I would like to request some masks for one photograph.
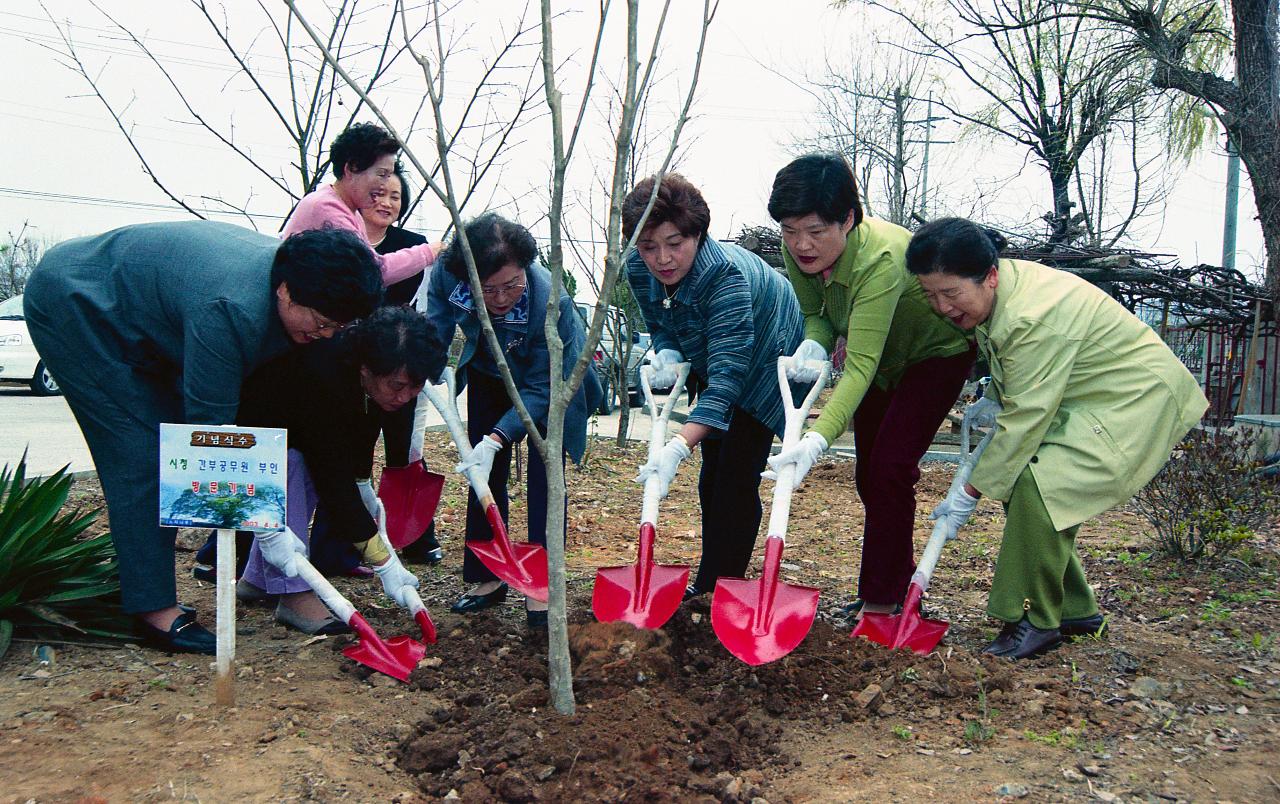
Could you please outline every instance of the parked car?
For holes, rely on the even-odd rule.
[[[594,356],[594,364],[604,392],[603,398],[597,412],[604,416],[610,414],[615,404],[620,404],[625,400],[632,408],[642,403],[642,396],[639,383],[639,368],[649,352],[649,337],[647,333],[630,331],[621,309],[611,306],[608,311],[610,317],[606,322],[601,334],[601,339]],[[632,342],[630,352],[626,357],[626,387],[622,389],[616,388],[616,379],[619,375],[616,367],[623,353],[614,337],[619,331]],[[585,322],[589,323],[594,310],[592,305],[580,303],[575,306]]]
[[[27,384],[35,395],[45,396],[61,394],[60,389],[35,350],[26,325],[23,311],[22,294],[0,302],[0,382],[21,382]]]

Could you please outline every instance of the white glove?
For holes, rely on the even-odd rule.
[[[659,500],[666,497],[679,465],[684,460],[690,456],[691,451],[686,441],[681,435],[677,434],[670,439],[655,459],[642,465],[635,480],[643,486],[651,475],[656,475],[659,480]]]
[[[827,352],[817,341],[810,339],[805,339],[797,348],[792,358],[796,361],[795,365],[788,367],[787,372],[787,379],[800,383],[814,383],[818,381],[821,373],[820,369],[804,364],[808,361],[826,362],[828,358]]]
[[[381,565],[374,567],[374,571],[381,581],[385,594],[402,607],[409,608],[409,598],[406,591],[419,589],[419,581],[417,577],[404,568],[396,554],[392,551],[387,561]]]
[[[984,396],[966,407],[964,415],[967,420],[977,427],[989,428],[995,426],[996,418],[1002,411],[1002,407],[998,401]]]
[[[455,466],[455,471],[464,475],[469,475],[472,470],[477,470],[479,478],[483,479],[486,484],[491,472],[495,456],[503,449],[503,445],[493,438],[486,435],[480,439],[478,443],[472,447],[469,457]]]
[[[815,431],[809,431],[794,445],[781,451],[768,459],[769,470],[762,473],[762,477],[776,481],[779,472],[785,465],[795,465],[792,489],[798,488],[804,478],[820,456],[827,450],[829,445],[824,437]]]
[[[650,381],[653,388],[668,388],[674,386],[677,378],[676,366],[684,361],[684,357],[679,351],[672,349],[662,349],[648,359],[653,371]]]
[[[356,486],[364,505],[371,516],[376,518],[379,504],[379,499],[372,485],[371,478],[355,480]]]
[[[284,530],[257,534],[255,538],[263,558],[287,577],[292,578],[298,576],[297,558],[300,554],[304,559],[307,555],[307,547],[287,526]]]
[[[971,496],[961,486],[948,493],[944,499],[933,511],[930,518],[936,520],[945,520],[947,531],[946,541],[950,541],[955,538],[960,528],[967,522],[974,511],[979,499]]]

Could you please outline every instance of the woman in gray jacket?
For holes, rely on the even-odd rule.
[[[366,243],[351,232],[330,229],[300,233],[283,241],[230,224],[195,221],[136,225],[62,243],[49,250],[31,274],[23,303],[33,342],[62,389],[89,446],[107,502],[112,537],[119,557],[123,609],[136,616],[145,639],[167,650],[214,654],[214,636],[195,621],[194,611],[177,606],[174,573],[174,529],[159,527],[159,423],[234,424],[243,379],[254,369],[296,345],[332,336],[339,327],[372,311],[382,296],[380,272]],[[284,559],[301,542],[274,536]]]

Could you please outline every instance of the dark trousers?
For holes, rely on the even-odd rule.
[[[132,615],[171,607],[177,603],[174,548],[177,529],[159,526],[159,423],[183,421],[183,399],[175,378],[139,372],[115,355],[104,354],[105,349],[82,331],[86,323],[75,318],[69,322],[58,311],[59,297],[46,297],[47,284],[34,282],[28,288],[27,327],[46,367],[56,378],[90,450],[107,505],[111,537],[117,553],[123,611]]]
[[[512,405],[500,378],[470,371],[467,382],[468,436],[472,444],[487,436]],[[541,545],[546,545],[546,521],[548,502],[548,485],[545,466],[538,451],[529,446],[526,476],[526,498],[528,541]],[[509,498],[507,489],[513,446],[509,444],[495,456],[488,483],[503,520],[509,525]],[[490,541],[494,537],[485,513],[473,491],[469,491],[466,521],[466,541]],[[469,549],[464,555],[463,578],[468,583],[481,583],[498,579]]]
[[[762,516],[759,487],[774,436],[772,430],[741,409],[735,408],[729,429],[723,436],[704,439],[701,443],[702,465],[699,481],[699,493],[702,517],[702,553],[694,585],[698,591],[712,591],[719,577],[742,578],[751,559]]]
[[[974,351],[972,345],[968,352],[949,357],[926,359],[907,368],[896,388],[887,391],[871,386],[854,414],[854,429],[857,458],[855,470],[856,487],[866,511],[858,596],[870,604],[893,604],[901,602],[915,568],[913,534],[916,502],[913,489],[920,476],[919,464],[948,412],[955,403],[972,366]]]

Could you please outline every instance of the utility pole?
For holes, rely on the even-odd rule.
[[[928,193],[929,189],[928,178],[929,159],[933,119],[932,110],[932,91],[930,91],[927,100],[925,124],[926,129],[924,142],[920,205],[920,217],[926,221],[929,221],[928,208]]]
[[[1240,179],[1240,157],[1229,132],[1227,138],[1227,149],[1228,163],[1222,253],[1222,267],[1226,270],[1234,270],[1235,264],[1237,233],[1237,216]]]

